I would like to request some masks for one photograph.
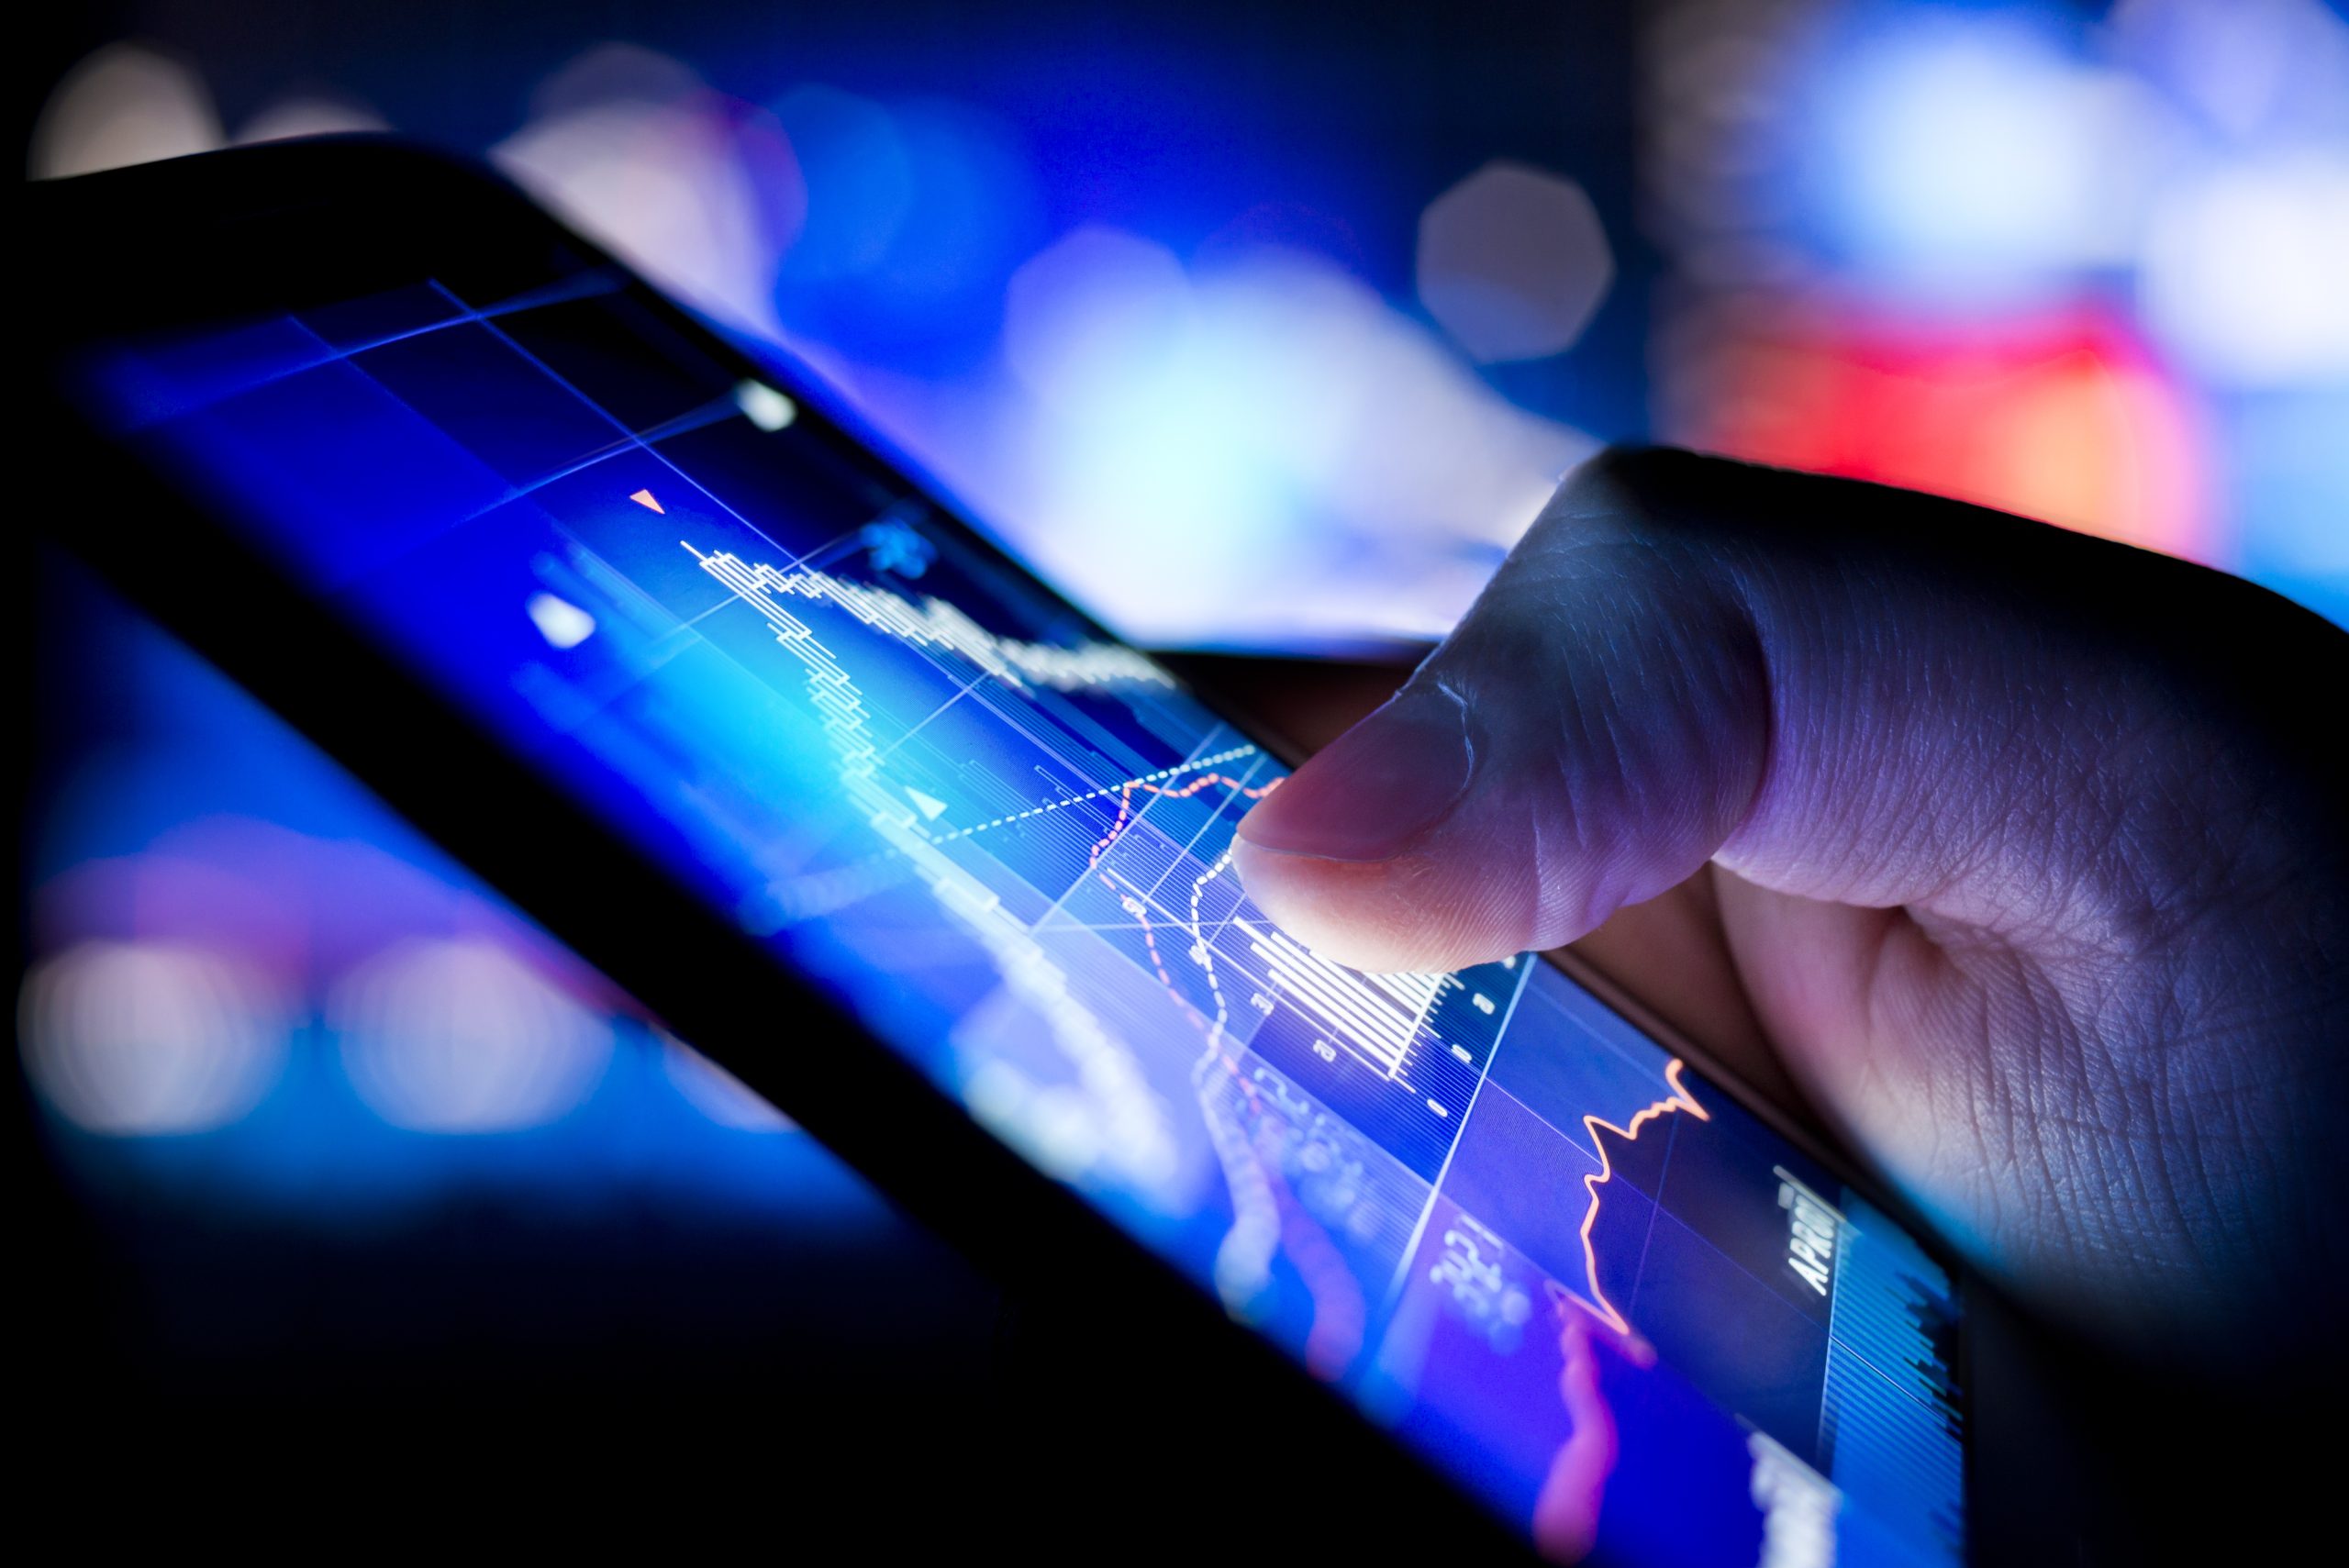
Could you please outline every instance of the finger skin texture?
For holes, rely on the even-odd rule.
[[[1755,1012],[1789,1073],[1841,1134],[1993,1277],[2081,1328],[2147,1350],[2196,1332],[2210,1367],[2323,1354],[2345,1307],[2340,1208],[2349,1185],[2349,780],[2334,744],[2349,674],[2349,636],[2262,590],[2207,570],[1948,501],[1667,451],[1609,453],[1569,481],[1461,626],[1386,706],[1317,756],[1243,821],[1235,862],[1252,895],[1290,931],[1337,960],[1378,970],[1448,967],[1566,941],[1712,863],[1722,933]]]

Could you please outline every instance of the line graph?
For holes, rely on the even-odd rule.
[[[941,650],[962,655],[1010,685],[1099,685],[1134,676],[1146,685],[1172,681],[1132,651],[1099,643],[1063,650],[996,637],[935,598],[919,606],[896,594],[812,572],[780,573],[722,550],[705,552],[680,539],[702,569],[764,618],[777,643],[805,666],[808,695],[832,750],[842,791],[930,889],[940,906],[969,930],[991,956],[1004,983],[1042,1018],[1106,1129],[1101,1153],[1145,1188],[1172,1182],[1179,1162],[1172,1126],[1141,1062],[1074,993],[1071,976],[1039,945],[1031,929],[1005,908],[999,893],[944,853],[879,777],[884,756],[874,740],[863,693],[829,647],[774,596],[778,594],[832,603],[865,625],[918,650]],[[1014,1124],[1002,1129],[1016,1139],[1029,1130]]]
[[[1149,915],[1148,894],[1130,884],[1124,893],[1101,866],[1102,860],[1136,818],[1131,805],[1133,795],[1143,791],[1163,798],[1189,799],[1218,784],[1241,799],[1261,800],[1280,784],[1278,777],[1258,787],[1219,773],[1208,773],[1179,787],[1171,787],[1159,781],[1187,769],[1178,767],[1106,787],[1082,798],[1097,798],[1115,792],[1120,797],[1116,818],[1088,850],[1087,871],[1097,875],[1138,922],[1154,973],[1180,1006],[1189,1008],[1161,952]],[[1208,941],[1202,929],[1200,905],[1203,890],[1231,863],[1229,851],[1210,862],[1192,883],[1186,927],[1192,940],[1191,955],[1201,968],[1215,1001],[1215,1017],[1208,1028],[1208,1054],[1219,1055],[1229,1014]],[[1221,753],[1215,759],[1202,759],[1195,767],[1227,759]]]
[[[1122,782],[1049,802],[941,835],[938,840],[942,843],[1035,817],[1159,781],[1197,768],[1209,767],[1257,754],[1259,749],[1252,745],[1241,745]]]
[[[1692,1096],[1680,1077],[1686,1066],[1682,1058],[1673,1057],[1664,1067],[1664,1077],[1672,1094],[1635,1112],[1626,1126],[1617,1126],[1590,1112],[1581,1118],[1600,1162],[1600,1170],[1582,1178],[1590,1200],[1579,1231],[1590,1296],[1583,1305],[1621,1335],[1631,1332],[1629,1321],[1607,1296],[1599,1282],[1598,1261],[1592,1233],[1600,1213],[1602,1200],[1600,1188],[1613,1179],[1612,1158],[1599,1134],[1609,1131],[1626,1141],[1636,1141],[1644,1125],[1666,1115],[1684,1112],[1701,1121],[1710,1121],[1710,1113]]]
[[[1464,988],[1458,976],[1444,973],[1374,974],[1353,972],[1321,957],[1270,926],[1235,913],[1227,923],[1245,939],[1248,951],[1262,962],[1268,983],[1293,1004],[1321,1022],[1331,1042],[1407,1093],[1415,1093],[1406,1073],[1417,1039],[1441,996]],[[1131,826],[1136,795],[1185,801],[1218,786],[1242,799],[1260,800],[1279,785],[1277,778],[1257,787],[1222,773],[1206,773],[1177,786],[1144,777],[1116,787],[1119,799],[1116,817],[1088,851],[1088,870],[1097,871],[1102,858]],[[1193,940],[1192,954],[1205,973],[1217,1009],[1211,1038],[1219,1039],[1230,1012],[1200,912],[1203,894],[1232,863],[1229,851],[1209,862],[1192,884],[1186,924]],[[1152,964],[1167,987],[1175,989],[1150,928],[1146,906],[1137,892],[1119,895],[1122,906],[1141,922]],[[1453,1108],[1431,1097],[1426,1103],[1432,1114],[1448,1118]]]
[[[1314,1304],[1305,1352],[1317,1370],[1334,1376],[1363,1344],[1370,1280],[1386,1281],[1400,1260],[1497,1039],[1502,995],[1520,978],[1506,964],[1472,987],[1453,974],[1364,975],[1324,958],[1272,928],[1230,875],[1235,808],[1264,798],[1282,783],[1259,749],[1186,715],[1172,736],[1190,755],[1104,778],[1103,762],[1123,757],[1087,739],[1088,702],[1144,717],[1182,690],[1141,655],[1108,643],[1044,644],[992,633],[946,600],[847,577],[805,555],[780,568],[679,540],[702,572],[726,587],[806,669],[806,695],[832,752],[841,793],[955,922],[977,936],[1010,991],[1044,1021],[1066,1067],[1041,1076],[991,1075],[984,1115],[1008,1139],[1052,1157],[1072,1175],[1097,1164],[1139,1185],[1177,1179],[1186,1097],[1231,1203],[1210,1270],[1227,1308],[1246,1318],[1282,1295],[1275,1263],[1285,1258]],[[930,665],[918,724],[884,745],[896,697],[866,695],[898,649]],[[1103,948],[1151,980],[1188,1046],[1135,1010]],[[957,822],[957,805],[1041,778],[1054,797]],[[1068,1091],[1091,1102],[1085,1166],[1067,1167]],[[1107,893],[1122,923],[1078,897]]]
[[[998,636],[981,628],[957,606],[932,596],[915,601],[889,590],[841,579],[817,570],[782,571],[764,563],[749,563],[723,550],[707,554],[680,540],[709,573],[780,628],[796,622],[776,597],[829,601],[861,621],[916,648],[939,648],[963,656],[990,676],[1016,687],[1034,684],[1063,691],[1121,684],[1174,688],[1174,678],[1138,651],[1120,644],[1089,640],[1073,648]]]
[[[1169,787],[1149,776],[1130,780],[1121,784],[1096,792],[1097,796],[1115,793],[1120,795],[1117,817],[1094,845],[1088,859],[1088,870],[1097,865],[1101,856],[1119,838],[1133,817],[1132,800],[1135,794],[1144,792],[1165,798],[1188,799],[1208,788],[1220,785],[1240,797],[1260,801],[1282,782],[1277,778],[1261,786],[1249,786],[1243,781],[1212,772],[1197,777],[1179,788]],[[1157,776],[1162,778],[1188,769],[1177,767]],[[1206,759],[1190,766],[1207,766]]]
[[[924,723],[991,677],[1011,689],[1087,690],[1124,684],[1143,670],[1154,685],[1167,679],[1136,655],[1102,645],[1063,650],[995,637],[939,599],[918,604],[891,592],[807,570],[781,571],[680,541],[705,572],[761,614],[778,642],[807,667],[809,694],[837,757],[842,785],[947,906],[996,952],[1006,975],[1044,1016],[1103,1105],[1106,1124],[1136,1132],[1165,1128],[1162,1106],[1141,1115],[1141,1076],[1111,1062],[1103,1048],[1119,1043],[1075,996],[1068,976],[1022,923],[946,854],[946,847],[981,833],[1112,800],[1109,819],[1086,848],[1083,873],[1104,887],[1138,928],[1148,973],[1206,1037],[1188,1073],[1206,1134],[1231,1199],[1231,1219],[1216,1251],[1212,1276],[1230,1310],[1246,1315],[1271,1286],[1275,1251],[1291,1254],[1315,1306],[1304,1353],[1320,1375],[1338,1376],[1364,1342],[1365,1295],[1304,1192],[1362,1233],[1394,1222],[1354,1217],[1364,1201],[1396,1208],[1400,1194],[1368,1199],[1374,1182],[1330,1183],[1310,1164],[1288,1171],[1289,1158],[1309,1159],[1296,1127],[1302,1121],[1335,1125],[1285,1086],[1268,1102],[1229,1032],[1231,1007],[1217,960],[1217,931],[1236,929],[1258,960],[1278,951],[1277,972],[1255,977],[1259,999],[1276,992],[1319,1013],[1330,1039],[1398,1084],[1411,1041],[1446,976],[1371,978],[1353,974],[1238,915],[1210,922],[1202,903],[1231,866],[1229,840],[1200,846],[1230,803],[1261,801],[1281,783],[1220,771],[1226,764],[1261,755],[1253,745],[1235,745],[944,832],[924,831],[939,817],[908,784],[885,779],[898,745],[876,747],[858,683],[788,601],[828,603],[901,644],[978,667]],[[1188,891],[1179,912],[1156,905],[1153,895],[1165,876],[1132,878],[1110,861],[1145,819],[1146,802],[1187,802],[1221,792],[1209,821],[1174,851]],[[1180,927],[1212,1001],[1208,1018],[1186,997],[1161,927]],[[1167,850],[1153,846],[1138,863],[1152,866]],[[906,812],[898,797],[911,795],[923,820]]]
[[[1431,1173],[1467,1103],[1498,1024],[1494,997],[1450,974],[1365,975],[1332,962],[1276,930],[1228,883],[1230,830],[1219,806],[1188,840],[1156,833],[1125,849],[1154,804],[1192,801],[1216,791],[1235,801],[1259,801],[1278,784],[1228,764],[1262,756],[1252,744],[1199,744],[1190,758],[1124,777],[1100,778],[1098,752],[1061,746],[1071,733],[1054,715],[1059,695],[1108,697],[1127,706],[1183,695],[1173,677],[1130,648],[1090,639],[1063,646],[996,634],[948,600],[837,575],[798,556],[782,568],[680,540],[702,571],[758,613],[778,642],[808,665],[808,695],[837,755],[842,789],[940,893],[957,909],[985,907],[986,886],[1005,896],[998,872],[1031,881],[1057,913],[1074,889],[1051,878],[1054,835],[993,852],[993,861],[929,863],[905,846],[917,839],[932,851],[1020,824],[1043,824],[1092,804],[1115,803],[1084,852],[1081,875],[1104,888],[1141,934],[1136,959],[1187,1016],[1205,1021],[1211,1047],[1223,1049],[1242,995],[1253,1006],[1241,1043],[1275,1051],[1309,1079],[1351,1062],[1369,1072],[1349,1093],[1366,1115],[1374,1100],[1389,1102],[1375,1116],[1412,1144],[1411,1161]],[[945,702],[926,705],[928,725],[989,683],[997,695],[982,705],[1075,776],[1051,798],[959,824],[935,786],[896,775],[896,755],[908,735],[885,746],[856,684],[796,607],[803,603],[845,612],[857,624],[930,659],[952,684]],[[1168,926],[1182,926],[1205,997],[1183,984],[1176,951],[1160,937]],[[1189,883],[1189,900],[1159,903],[1157,890],[1177,866]],[[1479,1017],[1454,1017],[1439,1040],[1438,1021],[1454,999],[1476,1002]],[[1071,917],[1068,926],[1104,934],[1112,927]],[[1024,943],[1040,934],[1014,919]],[[1235,993],[1228,967],[1248,983]]]

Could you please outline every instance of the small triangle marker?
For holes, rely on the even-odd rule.
[[[935,797],[907,786],[905,792],[926,819],[935,821],[947,808],[947,803]]]
[[[655,498],[648,487],[630,494],[629,499],[659,514],[665,514],[665,510]]]

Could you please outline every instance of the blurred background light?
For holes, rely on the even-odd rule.
[[[342,978],[329,996],[328,1022],[341,1037],[342,1060],[359,1095],[392,1126],[437,1134],[501,1132],[544,1125],[575,1108],[594,1087],[612,1054],[612,1033],[602,1020],[503,945],[488,939],[417,939],[401,941]]]
[[[41,598],[52,614],[43,768],[35,790],[28,934],[34,959],[18,994],[20,1051],[58,1156],[103,1189],[217,1215],[268,1215],[296,1236],[364,1233],[382,1213],[428,1214],[451,1198],[612,1216],[653,1201],[683,1224],[738,1211],[784,1233],[859,1234],[896,1247],[877,1199],[753,1095],[649,1022],[627,999],[397,822],[371,795],[234,686],[74,573],[45,573]]]
[[[1037,19],[996,32],[911,0],[857,20],[727,7],[616,17],[627,37],[491,50],[460,81],[421,22],[341,20],[255,55],[231,17],[213,23],[124,0],[122,37],[61,66],[36,127],[28,167],[57,173],[217,145],[224,103],[240,140],[390,123],[491,155],[541,198],[729,328],[817,367],[872,426],[1119,629],[1159,642],[1318,648],[1440,633],[1594,438],[1662,438],[1925,484],[2243,570],[2321,607],[2344,596],[2310,507],[2257,509],[2307,493],[2324,454],[2283,450],[2314,424],[2246,405],[2289,390],[2311,408],[2348,384],[2349,22],[2320,0],[2131,0],[2105,8],[2037,0],[1663,0],[1553,25],[1466,12],[1432,34],[1330,48],[1325,28],[1302,15],[1228,36],[1214,6],[1193,28],[1129,17],[1130,34]],[[1925,461],[1902,414],[1790,439],[1874,376],[1893,408],[1965,403],[1965,428]],[[1754,374],[1829,363],[1840,392],[1790,383],[1777,414],[1758,419]],[[2048,322],[2099,322],[2077,357]],[[1250,73],[1311,59],[1268,96]],[[391,70],[352,40],[400,39]],[[1797,361],[1748,351],[1793,336]]]
[[[1010,278],[1007,296],[1005,357],[1021,385],[1051,406],[1081,415],[1130,383],[1136,366],[1163,365],[1180,350],[1191,328],[1190,286],[1183,264],[1167,248],[1141,236],[1089,224],[1074,230],[1030,259]]]
[[[39,962],[24,978],[18,1026],[27,1071],[56,1112],[83,1130],[108,1135],[158,1136],[206,1132],[235,1121],[251,1110],[276,1081],[286,1053],[288,1000],[260,970],[205,948],[158,943],[91,941],[77,945]]]
[[[779,97],[774,109],[800,160],[809,188],[806,232],[784,257],[776,283],[779,306],[798,333],[849,354],[886,352],[907,365],[939,371],[960,370],[986,356],[995,341],[1007,281],[1043,237],[1040,195],[1030,156],[1011,127],[971,105],[923,97],[885,105],[828,86],[807,84]]]
[[[2243,145],[2282,137],[2338,138],[2349,126],[2349,22],[2322,0],[2123,0],[2111,10],[2108,25],[2116,57],[2226,144]]]
[[[1704,415],[1686,433],[1699,444],[1759,461],[1931,491],[2048,520],[2143,547],[2204,558],[2223,552],[2209,503],[2211,462],[2202,419],[2123,324],[2096,313],[2061,314],[1938,329],[1854,316],[1831,318],[1795,313],[1713,332],[1688,349],[1711,393]]]
[[[1479,171],[1435,199],[1419,217],[1416,263],[1418,298],[1472,360],[1481,363],[1545,357],[1569,350],[1598,307],[1614,276],[1603,221],[1586,193],[1573,181],[1512,163],[1494,163]]]
[[[219,118],[205,83],[188,65],[140,42],[126,41],[104,46],[78,63],[51,89],[34,126],[27,167],[34,178],[61,177],[210,150],[225,140]]]
[[[327,135],[387,131],[391,128],[379,113],[354,99],[332,93],[296,93],[270,102],[241,123],[234,140],[243,144]]]
[[[1019,475],[999,510],[1025,518],[1031,550],[1057,579],[1145,640],[1241,640],[1281,616],[1289,636],[1382,631],[1436,636],[1463,610],[1504,546],[1524,528],[1568,467],[1593,448],[1586,436],[1510,407],[1436,338],[1336,265],[1313,252],[1275,248],[1241,250],[1195,270],[1145,238],[1094,226],[1079,229],[1030,261],[1010,282],[1004,357],[1030,404],[1017,407]],[[1416,562],[1410,577],[1395,573],[1399,559]]]
[[[1958,301],[2040,291],[2067,272],[2121,263],[2130,253],[2147,193],[2174,152],[2165,118],[2151,93],[2119,73],[2085,65],[2035,13],[1878,6],[1861,10],[1862,23],[1813,62],[1817,146],[1809,176],[1826,238],[1843,251],[1859,282]]]
[[[1668,270],[1652,351],[1658,434],[1742,456],[1902,484],[1978,501],[2245,573],[2339,620],[2349,611],[2340,412],[2349,377],[2349,24],[2315,0],[2132,0],[2107,12],[2035,0],[1963,6],[1887,0],[1662,0],[1649,23],[1644,179]]]
[[[772,337],[781,335],[770,295],[774,269],[805,219],[805,195],[793,151],[771,117],[710,91],[690,69],[672,59],[634,46],[613,44],[592,50],[547,80],[533,98],[533,117],[489,154],[504,172],[587,234],[603,241],[662,285],[734,327]]]
[[[791,260],[789,276],[806,283],[862,276],[878,267],[907,225],[918,196],[912,156],[895,120],[878,103],[831,87],[807,84],[785,94],[775,106],[794,143],[812,167],[822,211]]]
[[[2349,384],[2349,149],[2232,162],[2204,171],[2165,195],[2147,237],[2142,278],[2143,308],[2151,327],[2193,369],[2218,385]]]
[[[2296,584],[2305,600],[2340,623],[2349,622],[2349,385],[2337,381],[2329,386],[2247,396],[2228,411],[2230,439],[2228,458],[2245,516],[2257,518],[2259,526],[2243,542],[2243,568],[2261,580]]]

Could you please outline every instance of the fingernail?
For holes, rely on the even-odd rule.
[[[1374,862],[1391,858],[1447,816],[1466,790],[1474,761],[1464,706],[1432,683],[1413,684],[1330,745],[1258,804],[1239,824],[1238,835],[1263,850],[1341,861]]]

